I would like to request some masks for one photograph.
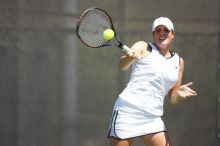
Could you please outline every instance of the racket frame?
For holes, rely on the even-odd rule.
[[[122,51],[131,55],[132,55],[134,51],[122,43],[117,34],[114,28],[114,26],[111,18],[109,14],[104,10],[100,8],[94,7],[92,7],[88,9],[83,12],[80,16],[77,22],[76,29],[76,33],[78,37],[81,41],[84,44],[89,47],[94,48],[109,47],[107,46],[113,47],[117,47],[121,49],[122,49]],[[92,46],[83,41],[83,40],[79,34],[79,31],[78,31],[80,27],[81,21],[87,14],[88,13],[91,11],[95,10],[96,9],[103,12],[108,18],[111,24],[109,25],[112,27],[108,29],[112,29],[114,32],[114,36],[116,40],[118,42],[117,46],[116,44],[109,43],[112,41],[110,40],[109,40],[105,43],[101,45],[97,46]],[[141,57],[136,57],[139,58]]]

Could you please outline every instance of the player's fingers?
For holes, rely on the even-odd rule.
[[[196,96],[197,94],[197,92],[189,88],[188,89],[187,97]]]
[[[184,85],[187,86],[187,87],[193,85],[193,82],[190,82]]]
[[[125,53],[127,54],[125,55],[131,58],[136,58],[136,56],[137,56],[135,52],[132,51],[132,52]]]
[[[191,90],[190,93],[194,95],[197,95],[197,92],[193,90]]]
[[[126,53],[126,55],[125,53],[126,57],[132,58],[133,54],[131,53]]]

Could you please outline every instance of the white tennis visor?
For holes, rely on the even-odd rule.
[[[166,26],[169,30],[173,30],[174,32],[174,26],[172,22],[169,18],[165,17],[158,17],[160,18],[156,18],[154,21],[152,28],[152,33],[154,31],[157,26],[162,25]]]

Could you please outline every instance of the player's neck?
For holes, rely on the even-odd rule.
[[[169,49],[165,48],[159,48],[160,53],[166,58],[167,58],[171,57],[171,53],[170,53]]]

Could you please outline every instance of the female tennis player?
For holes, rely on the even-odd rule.
[[[166,17],[158,17],[153,23],[152,29],[153,41],[152,43],[141,41],[136,42],[131,48],[134,52],[133,54],[125,54],[120,58],[119,67],[122,70],[127,70],[131,65],[132,69],[130,79],[126,87],[119,95],[114,106],[109,131],[110,146],[131,146],[134,138],[139,137],[146,146],[172,146],[172,145],[168,136],[166,128],[162,120],[164,99],[166,96],[170,98],[170,103],[175,104],[185,98],[198,95],[196,92],[189,87],[193,84],[192,82],[182,85],[181,85],[184,66],[184,60],[176,53],[169,50],[169,46],[174,37],[174,26],[170,19]],[[137,55],[141,55],[141,59],[136,59]]]

